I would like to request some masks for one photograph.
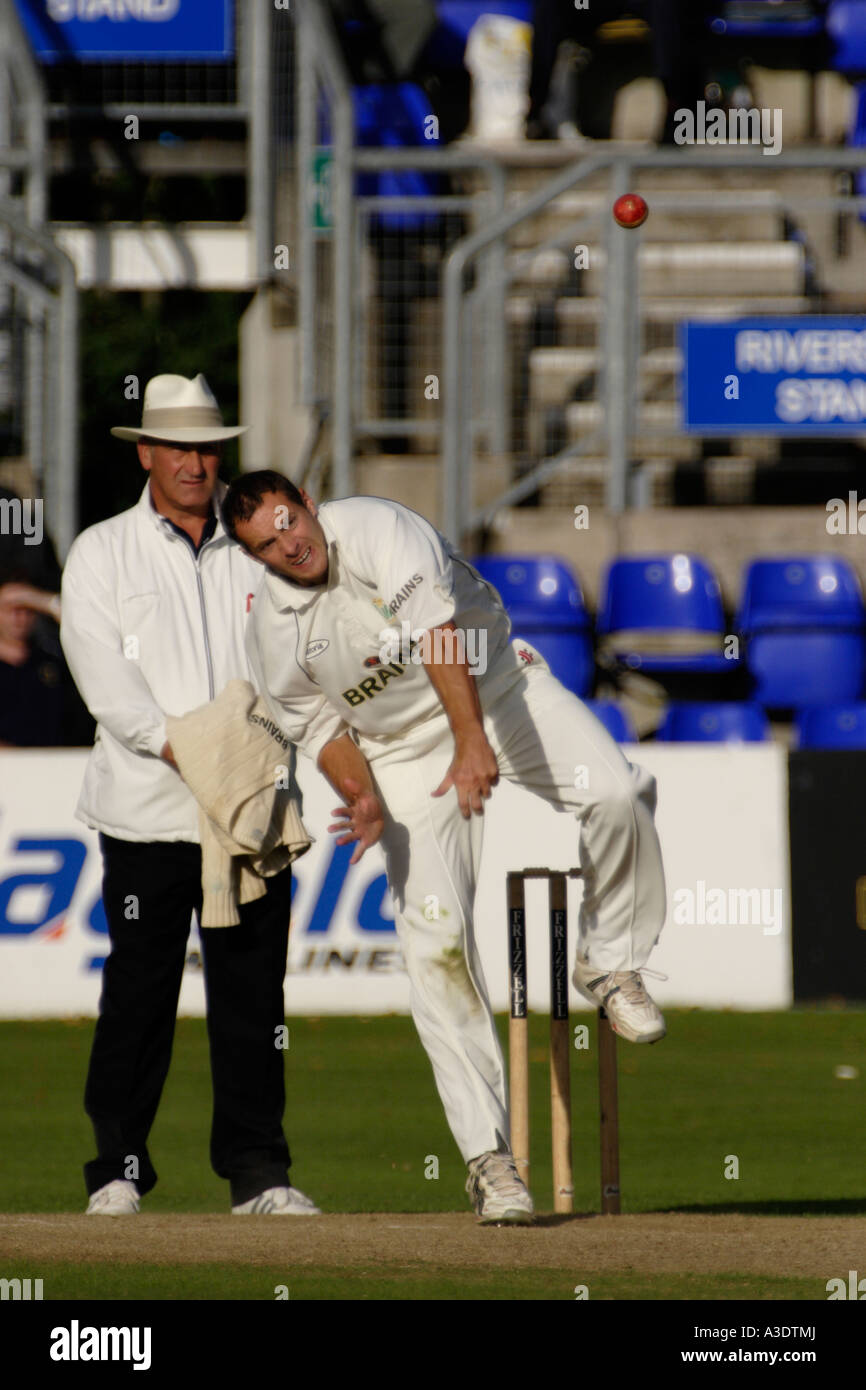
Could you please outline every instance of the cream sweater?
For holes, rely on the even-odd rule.
[[[263,878],[276,874],[308,850],[312,842],[302,823],[296,801],[288,790],[289,742],[247,680],[231,680],[215,700],[184,715],[165,719],[167,736],[180,773],[198,803],[202,857],[203,905],[201,927],[236,926],[240,920],[238,906],[263,896],[266,890]]]

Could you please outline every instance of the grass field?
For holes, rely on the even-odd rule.
[[[537,1231],[481,1231],[470,1216],[464,1191],[465,1169],[447,1130],[426,1058],[407,1018],[291,1020],[287,1055],[287,1129],[294,1157],[293,1180],[327,1212],[300,1263],[292,1259],[292,1298],[574,1299],[578,1280],[600,1299],[826,1299],[825,1280],[848,1272],[847,1231],[866,1249],[866,1096],[866,1014],[858,1011],[798,1011],[779,1015],[668,1011],[669,1037],[650,1049],[619,1043],[622,1218],[585,1218],[600,1209],[595,1049],[572,1052],[576,1218],[545,1218]],[[115,1241],[118,1223],[83,1222],[82,1162],[92,1154],[92,1135],[81,1102],[93,1021],[0,1023],[0,1108],[4,1129],[0,1200],[0,1271],[50,1279],[50,1298],[269,1298],[286,1279],[285,1228],[308,1224],[257,1218],[242,1225],[269,1232],[248,1256],[224,1262],[209,1240],[246,1242],[239,1219],[227,1218],[228,1190],[209,1167],[210,1082],[204,1021],[179,1020],[172,1068],[150,1144],[160,1181],[133,1227],[145,1244],[127,1257],[93,1245]],[[551,1213],[546,1018],[531,1019],[533,1190],[539,1213]],[[68,1213],[50,1250],[21,1243],[24,1225],[11,1216]],[[385,1224],[394,1248],[378,1246],[380,1227],[364,1226],[372,1255],[366,1263],[342,1214],[408,1214]],[[431,1213],[431,1237],[418,1245],[414,1217]],[[181,1213],[192,1222],[189,1250],[176,1240]],[[750,1244],[750,1219],[756,1231],[780,1235],[776,1253],[766,1236]],[[833,1075],[839,1065],[858,1070],[854,1080]],[[32,1238],[51,1223],[26,1226]]]

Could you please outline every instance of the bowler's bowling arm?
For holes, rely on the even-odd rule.
[[[345,734],[325,744],[318,756],[317,765],[340,796],[350,805],[361,796],[367,794],[376,795],[367,761],[349,734]],[[360,792],[346,790],[347,780],[357,783],[361,788]]]
[[[424,660],[423,664],[446,713],[457,746],[474,737],[486,738],[483,726],[483,714],[475,678],[471,673],[465,654],[454,639],[456,628],[453,621],[428,631],[422,644],[422,652],[443,653],[444,660]]]

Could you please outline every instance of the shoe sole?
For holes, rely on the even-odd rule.
[[[242,1212],[233,1209],[231,1214],[242,1216],[281,1216],[304,1217],[319,1216],[323,1213],[318,1209],[314,1211],[304,1210],[298,1211],[274,1210],[262,1212]]]
[[[523,1225],[528,1226],[534,1224],[534,1216],[524,1211],[511,1209],[497,1216],[479,1217],[479,1224],[485,1226],[498,1225]]]
[[[663,1039],[666,1035],[666,1028],[649,1035],[631,1035],[616,1027],[611,1020],[611,1028],[618,1036],[629,1042],[640,1044],[653,1044]]]

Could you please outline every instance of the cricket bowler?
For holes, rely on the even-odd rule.
[[[664,1018],[646,990],[640,973],[659,937],[665,915],[664,875],[654,820],[655,779],[629,762],[596,717],[553,676],[541,654],[512,631],[499,595],[427,520],[404,505],[374,497],[343,498],[320,505],[276,471],[244,474],[231,485],[222,505],[225,528],[268,572],[254,599],[246,639],[252,674],[275,719],[301,751],[315,762],[345,803],[335,811],[337,843],[357,842],[351,862],[381,841],[399,938],[410,982],[412,1016],[431,1063],[448,1122],[468,1169],[467,1191],[482,1224],[529,1224],[534,1205],[511,1156],[504,1065],[474,937],[474,898],[482,848],[484,803],[504,776],[576,819],[575,852],[585,876],[573,984],[588,1001],[605,1009],[616,1033],[633,1042],[654,1042],[665,1035]]]

